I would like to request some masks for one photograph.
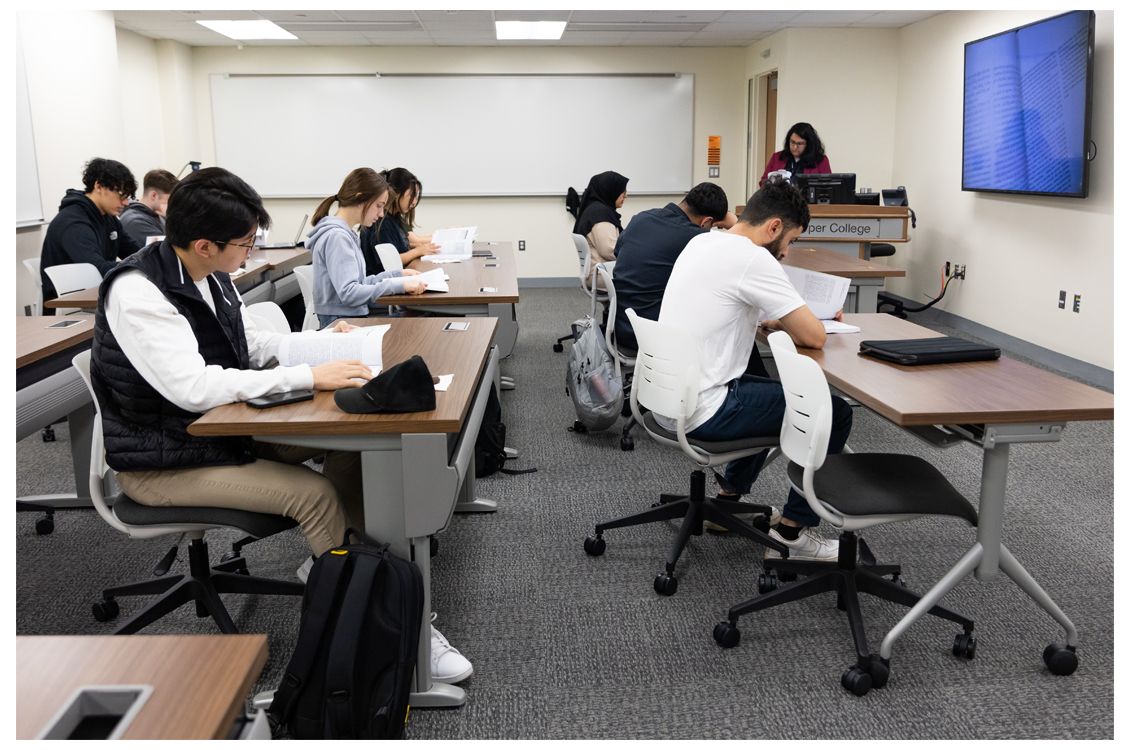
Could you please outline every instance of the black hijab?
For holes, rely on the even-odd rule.
[[[583,194],[577,220],[573,229],[573,233],[584,236],[588,234],[594,225],[601,222],[612,223],[618,231],[622,231],[620,216],[615,207],[616,200],[626,191],[627,178],[612,170],[593,176]]]

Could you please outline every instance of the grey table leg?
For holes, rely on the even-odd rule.
[[[477,482],[473,465],[468,470],[460,489],[454,511],[461,513],[485,513],[497,511],[498,506],[496,501],[478,498],[476,487]]]
[[[487,304],[488,316],[498,318],[498,326],[494,341],[499,346],[500,357],[505,358],[511,356],[518,334],[518,326],[515,307],[514,303],[503,303],[499,304]]]

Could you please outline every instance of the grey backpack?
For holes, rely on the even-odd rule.
[[[571,349],[566,372],[566,392],[572,399],[577,417],[573,431],[604,430],[614,425],[620,414],[624,398],[621,378],[616,371],[614,360],[594,319],[588,316],[572,323],[574,343]]]

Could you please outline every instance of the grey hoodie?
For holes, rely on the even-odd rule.
[[[156,236],[163,236],[165,232],[165,220],[142,202],[135,200],[125,207],[118,216],[126,231],[138,244],[144,246],[147,237]]]
[[[334,315],[342,317],[366,317],[369,313],[369,306],[380,296],[405,293],[400,269],[366,277],[364,259],[357,234],[340,217],[326,216],[307,235],[306,247],[311,251],[313,258],[313,288],[315,312],[320,315]]]

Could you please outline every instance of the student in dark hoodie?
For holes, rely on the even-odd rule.
[[[102,276],[117,265],[117,259],[126,257],[141,249],[141,245],[126,233],[118,215],[136,193],[136,181],[127,167],[116,161],[96,157],[86,164],[82,177],[85,190],[69,189],[61,203],[59,211],[48,227],[41,250],[41,279],[44,302],[59,296],[44,269],[54,266],[78,263],[89,263],[97,267]],[[54,311],[47,307],[44,314],[53,315]]]
[[[133,201],[120,213],[119,217],[127,233],[139,244],[143,246],[148,244],[148,238],[165,236],[165,207],[171,193],[177,182],[177,177],[167,170],[157,169],[147,172],[143,179],[143,192],[140,198]]]
[[[415,209],[419,202],[422,189],[420,181],[407,169],[398,167],[380,172],[380,176],[386,180],[389,192],[384,214],[371,226],[363,228],[360,237],[362,252],[365,258],[367,275],[378,274],[385,270],[375,250],[377,244],[392,244],[400,255],[404,268],[417,258],[438,253],[439,247],[431,242],[432,233],[418,235],[411,230],[415,227]]]

